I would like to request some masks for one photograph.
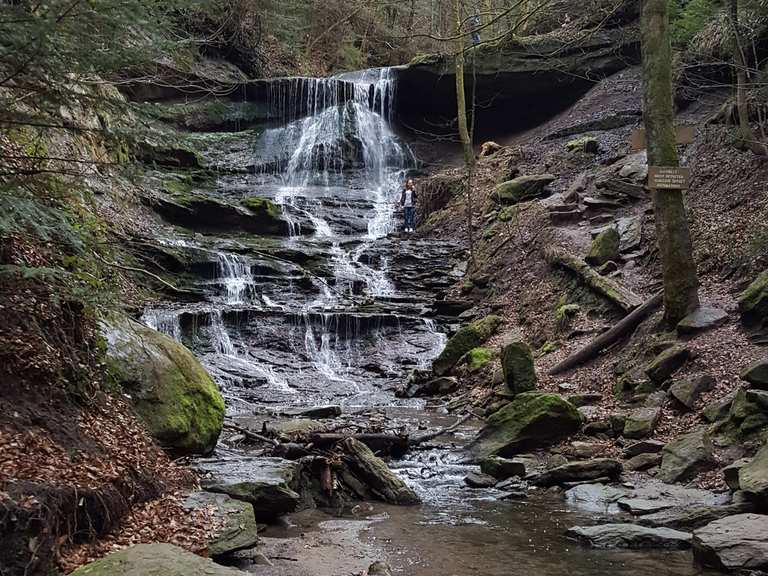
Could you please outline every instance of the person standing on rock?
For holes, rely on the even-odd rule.
[[[415,228],[416,193],[413,180],[412,179],[408,179],[401,194],[400,200],[400,204],[403,208],[404,212],[404,226],[405,232],[414,232]]]

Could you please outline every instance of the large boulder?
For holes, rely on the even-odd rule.
[[[689,410],[693,408],[698,398],[703,394],[713,389],[716,383],[715,379],[708,375],[703,375],[696,378],[676,381],[669,387],[669,394],[682,406]]]
[[[768,515],[749,514],[731,515],[715,521],[694,531],[692,543],[695,561],[704,566],[733,571],[768,571]]]
[[[646,368],[646,374],[652,382],[658,385],[662,384],[687,362],[690,357],[690,350],[684,346],[678,345],[674,345],[661,352]]]
[[[443,351],[433,362],[433,371],[436,376],[442,376],[455,366],[460,359],[469,351],[484,344],[496,331],[501,323],[501,319],[497,316],[491,315],[474,322],[458,330],[448,341]]]
[[[685,549],[691,547],[691,534],[667,528],[655,528],[630,524],[619,523],[593,526],[577,526],[568,530],[565,535],[596,548],[614,548],[647,549],[655,548],[668,549]]]
[[[713,468],[716,464],[713,452],[713,444],[707,432],[703,429],[679,437],[665,446],[662,452],[662,460],[660,476],[664,481],[672,483],[689,479],[699,473]]]
[[[215,534],[208,541],[208,554],[212,557],[224,556],[237,551],[254,547],[258,542],[258,530],[253,506],[249,503],[233,499],[226,495],[201,491],[192,493],[184,502],[185,508],[198,510],[203,509],[211,510],[219,525]]]
[[[764,270],[750,285],[740,296],[738,300],[739,308],[743,322],[748,325],[759,325],[765,323],[768,318],[768,270]]]
[[[556,180],[556,177],[550,174],[542,174],[540,175],[534,175],[520,176],[511,180],[501,183],[495,188],[494,199],[503,204],[514,204],[542,197],[548,195],[547,186]]]
[[[623,433],[624,437],[632,439],[638,439],[647,437],[651,435],[655,429],[660,417],[660,409],[656,407],[644,407],[633,410],[626,418],[623,429]]]
[[[768,443],[766,443],[749,463],[739,469],[738,474],[738,480],[739,488],[753,497],[765,503],[768,503]]]
[[[534,390],[536,386],[536,375],[532,351],[528,345],[523,340],[514,340],[504,345],[502,349],[501,359],[504,378],[508,388],[513,394],[517,394]]]
[[[206,491],[228,495],[231,498],[252,504],[258,521],[267,521],[279,516],[296,511],[311,504],[302,487],[302,464],[299,462],[270,457],[244,457],[198,460],[194,465],[196,470],[202,475],[201,484]]]
[[[739,389],[736,393],[730,406],[727,425],[732,430],[742,436],[748,436],[760,431],[768,426],[768,391],[760,390],[751,390]]]
[[[581,424],[581,416],[577,408],[558,395],[528,392],[517,395],[514,400],[490,416],[483,427],[468,448],[470,452],[475,458],[480,459],[493,455],[508,456],[536,448],[549,446],[577,432]]]
[[[218,388],[207,371],[189,350],[166,335],[125,317],[112,315],[101,324],[108,345],[107,362],[110,375],[130,398],[136,412],[159,444],[174,455],[210,453],[215,446],[222,428],[225,408],[224,401]]]
[[[139,544],[110,554],[101,559],[83,566],[72,572],[72,576],[148,576],[152,575],[173,576],[244,576],[245,572],[215,564],[212,560],[206,559],[169,544]]]

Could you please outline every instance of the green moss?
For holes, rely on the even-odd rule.
[[[513,394],[517,394],[530,391],[535,389],[537,380],[535,371],[532,351],[526,342],[522,340],[517,340],[506,343],[502,350],[502,368],[506,384],[509,391]]]
[[[570,151],[574,151],[594,154],[599,151],[599,142],[593,137],[587,136],[568,141],[565,147]]]
[[[739,297],[738,301],[739,307],[742,317],[747,324],[756,324],[768,320],[768,269],[757,277]]]
[[[501,318],[491,315],[486,317],[460,329],[454,336],[450,338],[441,354],[433,362],[433,370],[439,377],[447,372],[469,351],[484,344],[495,332],[501,323]]]
[[[556,180],[556,177],[550,174],[542,174],[540,175],[533,175],[521,176],[497,185],[494,191],[494,198],[502,204],[515,204],[544,196],[547,194],[546,187],[551,183]]]
[[[580,306],[576,304],[562,304],[555,310],[555,321],[558,328],[563,330],[569,324],[571,319],[581,310]]]
[[[489,348],[483,347],[476,347],[467,352],[462,358],[461,362],[468,365],[470,372],[475,372],[483,368],[490,362],[493,357],[493,353]]]
[[[212,378],[191,352],[171,338],[128,319],[110,318],[107,327],[107,338],[110,342],[107,366],[110,376],[130,397],[136,411],[154,438],[164,447],[177,454],[206,453],[213,449],[223,424],[225,402]]]
[[[551,445],[577,432],[581,424],[581,416],[576,407],[558,395],[528,392],[518,394],[514,400],[490,416],[478,436],[469,447],[471,453],[479,459],[493,455],[507,456],[528,450]]]
[[[615,261],[619,259],[620,239],[619,233],[615,227],[611,226],[599,234],[593,239],[589,253],[585,260],[592,265],[600,265],[612,260]]]
[[[559,345],[555,342],[547,341],[537,350],[536,354],[538,357],[546,355],[554,352],[559,349]]]
[[[435,54],[419,54],[412,58],[408,64],[409,66],[428,65],[435,65],[441,63],[444,59],[443,55]]]
[[[241,202],[242,205],[255,214],[263,214],[276,219],[280,217],[280,208],[270,200],[262,197],[253,196],[245,199]]]
[[[507,222],[513,220],[516,216],[518,212],[518,207],[514,205],[505,207],[497,213],[497,219],[502,222]]]

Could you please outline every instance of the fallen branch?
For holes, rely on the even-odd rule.
[[[639,324],[661,306],[663,299],[663,292],[660,292],[625,317],[610,329],[597,337],[591,342],[550,369],[547,373],[551,375],[565,371],[581,364],[597,356],[607,347],[612,344],[631,331]]]
[[[409,443],[409,438],[405,435],[378,433],[344,434],[345,433],[314,433],[309,435],[309,441],[314,448],[322,448],[330,446],[343,441],[348,438],[352,438],[364,444],[373,451],[381,455],[391,455],[395,457],[401,456],[408,451]]]
[[[588,286],[593,290],[610,301],[625,312],[630,312],[642,305],[642,299],[637,295],[627,288],[616,282],[599,274],[583,260],[577,256],[571,254],[560,248],[547,248],[544,253],[545,259],[551,264],[566,268],[575,274]]]
[[[276,447],[280,446],[280,442],[278,440],[264,436],[237,425],[231,422],[225,422],[224,425],[225,427],[230,428],[244,435],[249,439],[258,441],[268,443]]]
[[[468,413],[451,425],[435,431],[411,438],[409,441],[409,446],[416,446],[422,443],[430,441],[438,437],[453,431],[475,415],[471,413]]]
[[[191,293],[189,290],[181,289],[171,284],[157,275],[147,270],[140,268],[123,265],[113,262],[108,261],[95,252],[93,252],[97,259],[106,265],[126,271],[136,272],[144,274],[156,280],[173,291],[179,293]]]

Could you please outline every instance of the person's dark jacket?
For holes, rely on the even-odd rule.
[[[415,188],[411,189],[412,195],[412,206],[416,207],[417,201],[417,194]],[[401,206],[404,206],[406,189],[404,188],[401,192],[401,194],[399,202]]]

